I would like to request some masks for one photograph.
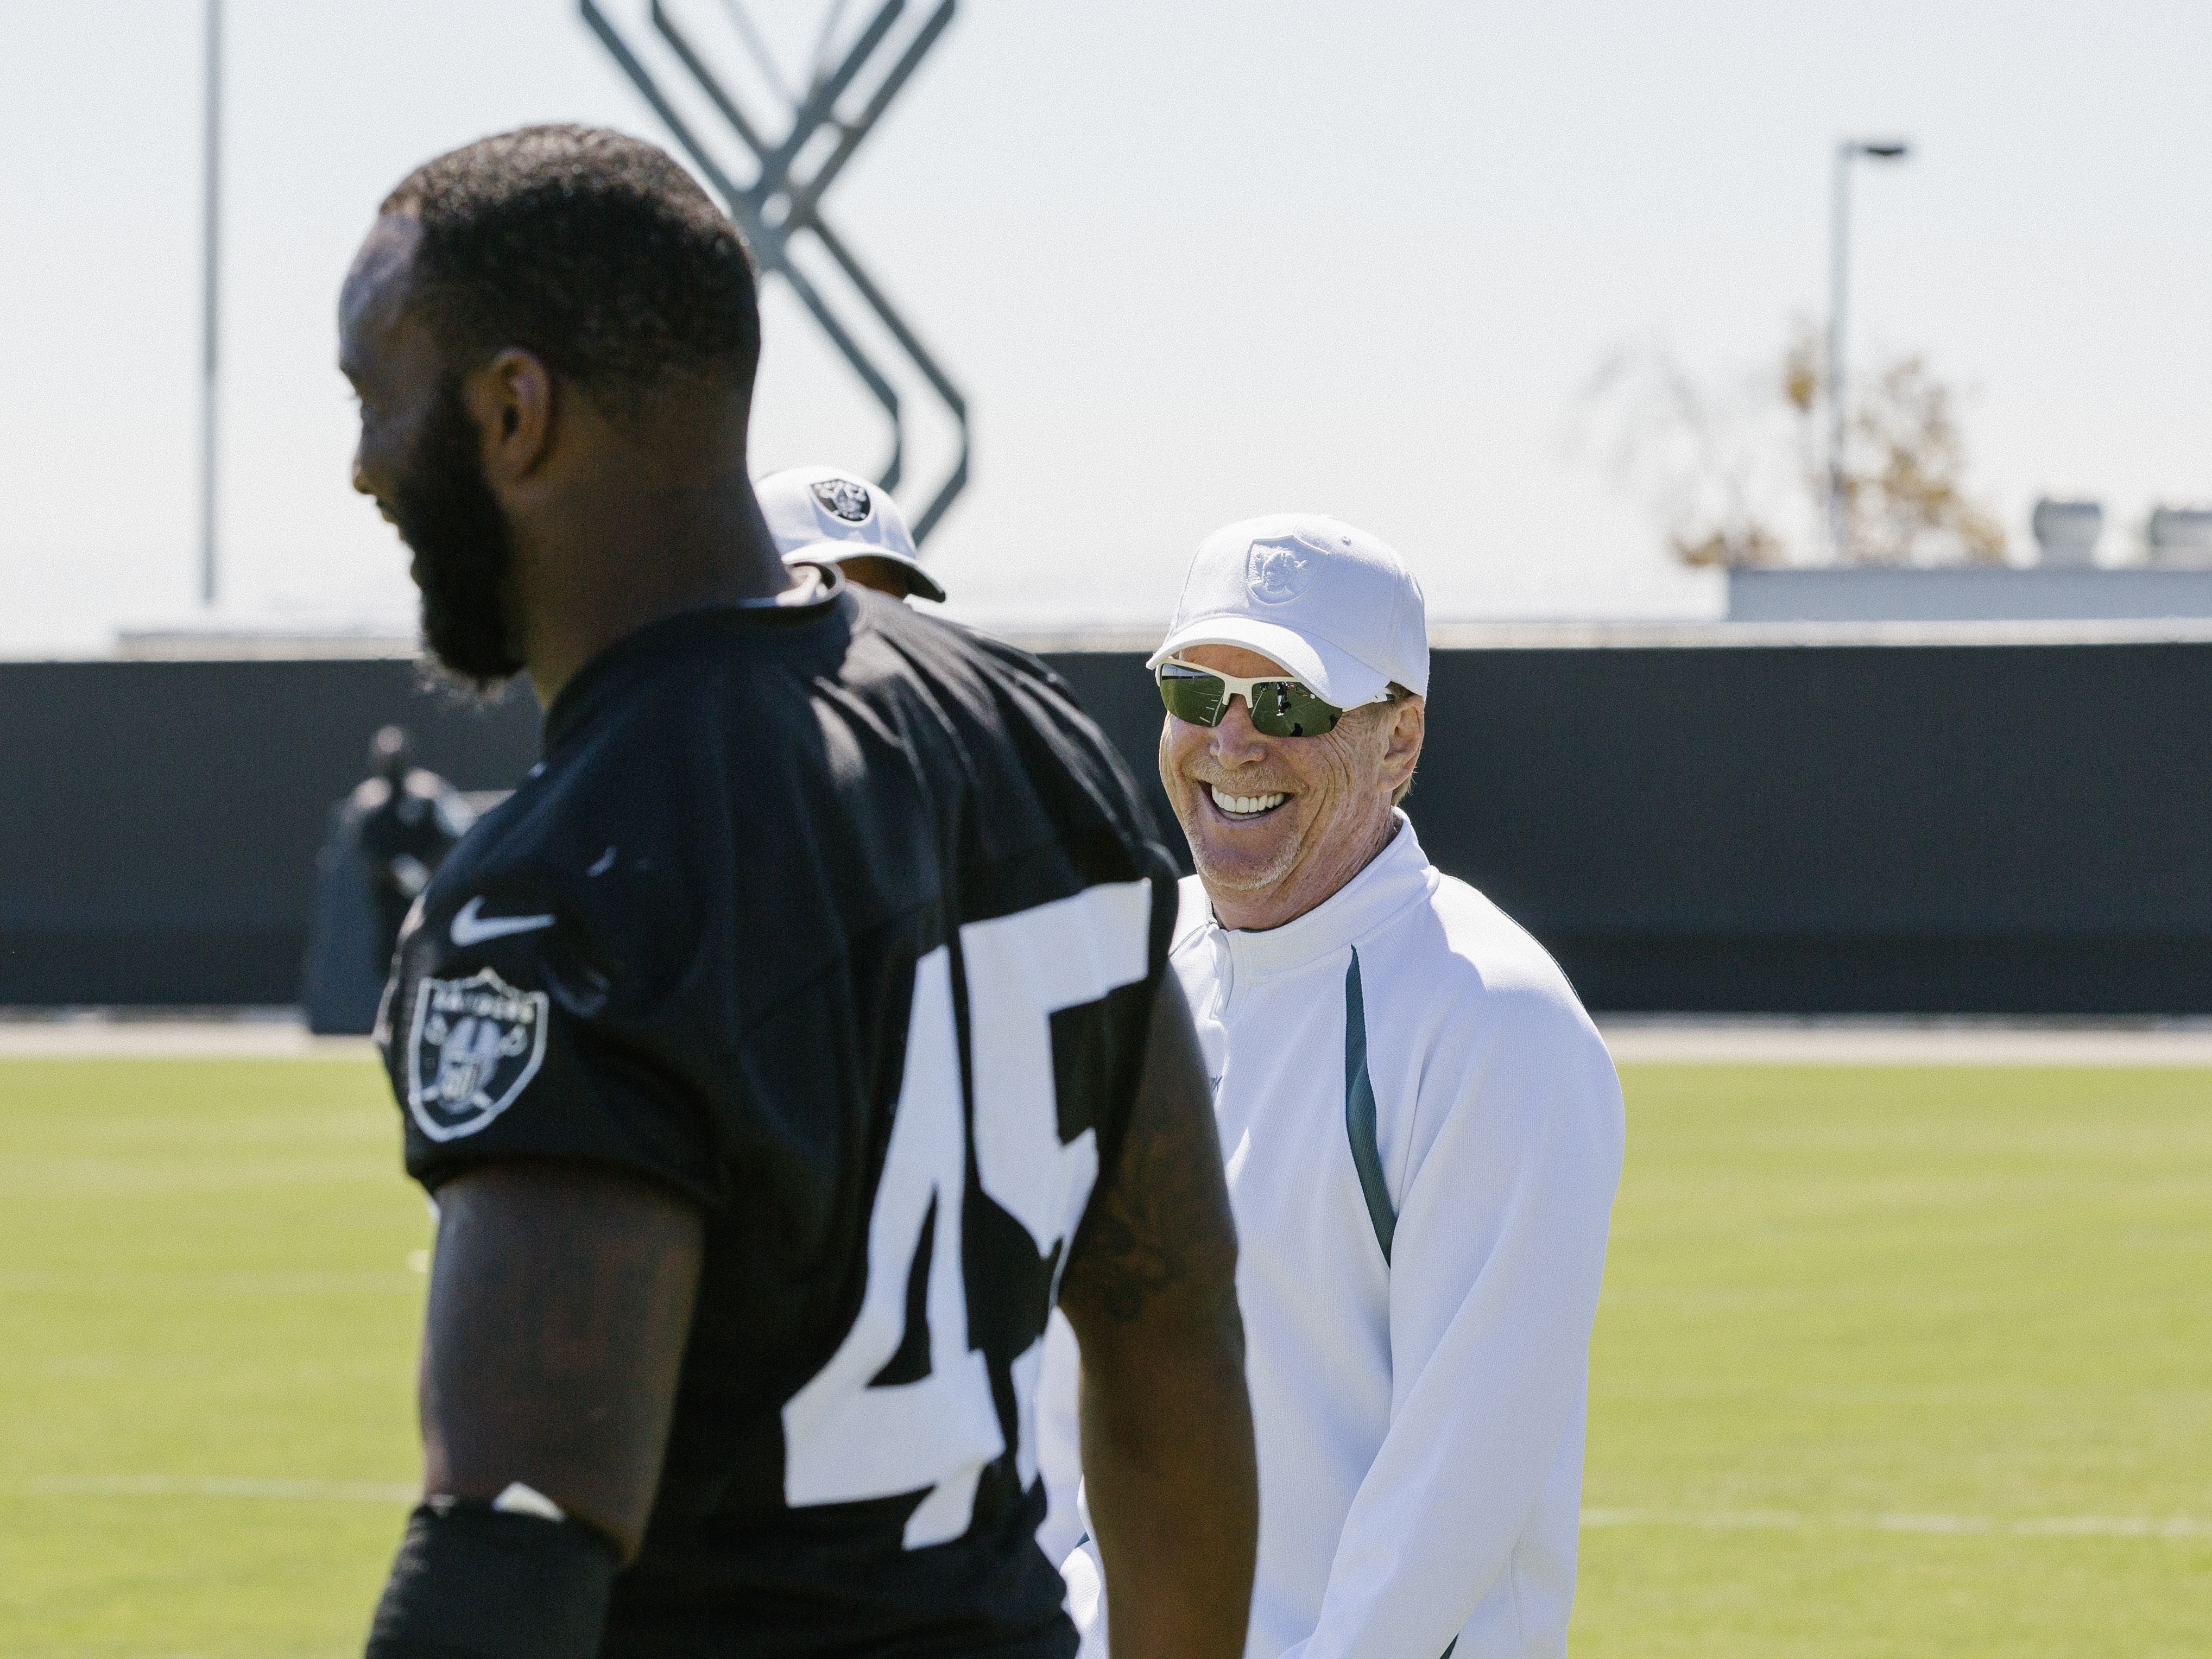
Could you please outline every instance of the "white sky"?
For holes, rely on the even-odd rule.
[[[1579,387],[1622,344],[1654,342],[1716,381],[1776,357],[1793,319],[1823,312],[1829,152],[1843,132],[1909,135],[1916,159],[1859,176],[1854,356],[1921,349],[1966,386],[1973,479],[2020,544],[2037,494],[2078,490],[2106,500],[2114,551],[2153,501],[2212,498],[2211,6],[2158,3],[1562,0],[1351,6],[1317,0],[966,0],[951,32],[828,199],[828,211],[971,398],[976,479],[929,550],[962,614],[995,622],[1158,621],[1171,607],[1188,548],[1229,519],[1298,507],[1340,514],[1394,542],[1423,575],[1434,617],[1717,614],[1716,580],[1674,567],[1650,520],[1571,445]],[[0,206],[11,246],[0,271],[0,332],[10,394],[0,407],[0,652],[100,650],[116,628],[189,619],[196,586],[199,0],[144,0],[130,7],[11,7],[0,64]],[[662,136],[566,0],[228,0],[223,525],[225,613],[236,619],[407,623],[413,603],[397,542],[346,484],[351,410],[331,362],[335,288],[379,197],[417,161],[486,132],[538,119],[589,119]],[[884,444],[878,422],[786,294],[771,291],[755,467],[823,460],[872,468]],[[794,42],[822,17],[827,0],[752,0]],[[943,453],[921,411],[917,460]],[[712,0],[683,0],[708,32]]]

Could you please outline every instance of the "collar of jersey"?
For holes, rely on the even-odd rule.
[[[792,638],[847,609],[848,580],[834,566],[817,566],[823,579],[823,591],[807,604],[787,605],[708,605],[689,608],[640,628],[603,649],[572,677],[546,713],[543,728],[542,752],[550,754],[568,734],[580,726],[600,701],[604,690],[628,678],[641,665],[651,669],[678,659],[697,647],[740,632],[762,644]]]
[[[1333,957],[1410,905],[1425,900],[1433,889],[1435,874],[1404,811],[1393,809],[1399,827],[1391,842],[1360,872],[1321,905],[1279,927],[1258,932],[1213,928],[1214,936],[1229,951],[1239,978],[1291,971]]]

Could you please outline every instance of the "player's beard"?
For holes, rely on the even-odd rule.
[[[505,600],[514,555],[512,531],[483,473],[477,431],[465,408],[457,380],[447,380],[396,484],[390,508],[401,538],[414,553],[412,574],[422,594],[421,614],[424,644],[448,673],[484,692],[526,666],[512,643]]]

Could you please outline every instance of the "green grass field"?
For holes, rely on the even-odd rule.
[[[408,1260],[430,1241],[427,1207],[396,1170],[397,1125],[379,1071],[365,1061],[0,1061],[0,1651],[13,1659],[356,1655],[407,1506],[392,1492],[415,1475],[411,1367],[426,1279]]]
[[[1626,1073],[1630,1146],[1594,1346],[1581,1589],[1573,1633],[1577,1659],[1788,1656],[1821,1659],[2212,1655],[2212,1072],[1654,1068]]]
[[[1834,1659],[2212,1653],[2212,1073],[1645,1067],[1627,1073],[1631,1147],[1595,1350],[1577,1659]],[[396,1168],[396,1126],[378,1073],[365,1062],[4,1060],[0,1084],[0,1654],[199,1658],[355,1654],[415,1474],[410,1383],[428,1217]]]

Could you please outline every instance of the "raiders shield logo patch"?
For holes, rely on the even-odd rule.
[[[1270,604],[1284,604],[1303,594],[1319,574],[1323,551],[1294,534],[1254,540],[1248,552],[1248,583],[1250,592],[1259,601]]]
[[[546,1047],[549,999],[545,991],[520,992],[488,968],[462,980],[423,978],[417,986],[408,1046],[408,1104],[416,1124],[428,1138],[443,1143],[482,1130],[517,1097],[540,1067]]]
[[[867,487],[855,481],[841,477],[833,477],[815,482],[810,487],[812,494],[823,508],[845,522],[858,524],[866,520],[872,511],[872,499]]]

